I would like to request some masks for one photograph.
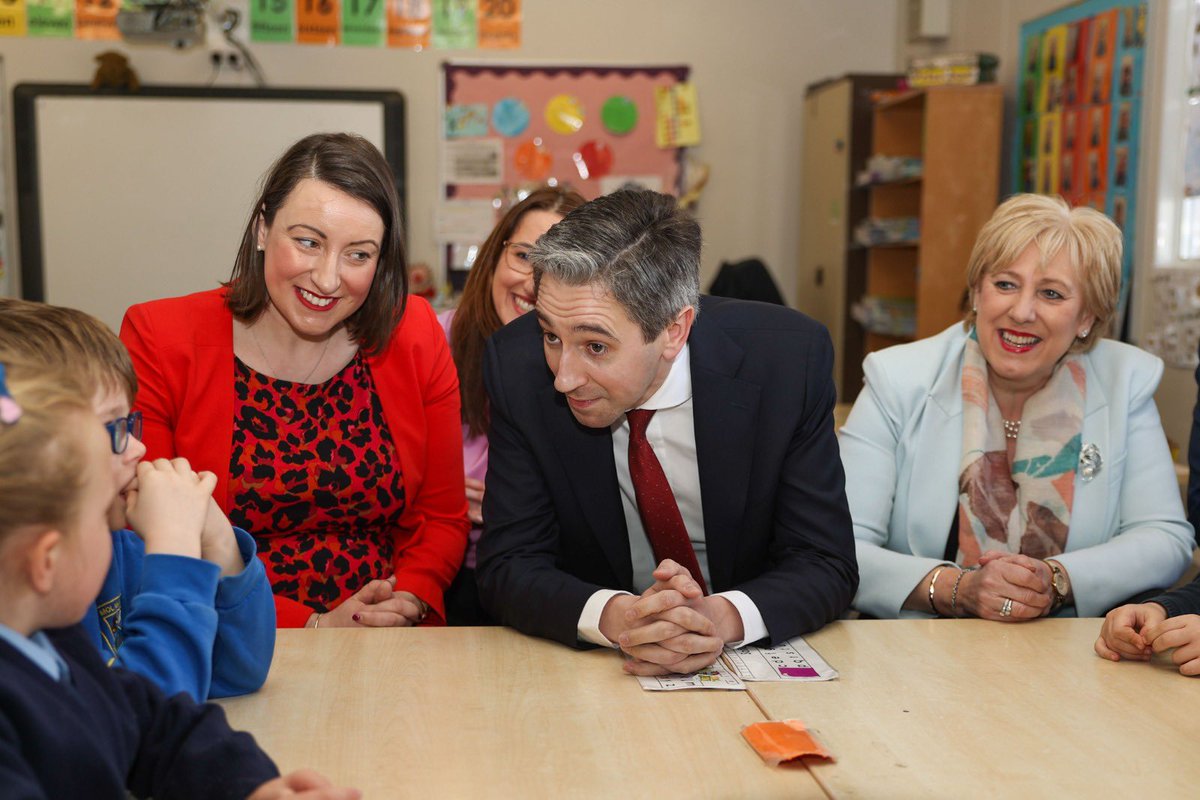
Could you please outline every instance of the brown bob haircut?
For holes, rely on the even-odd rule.
[[[375,276],[366,302],[346,320],[347,330],[366,355],[375,355],[385,349],[404,311],[408,288],[400,205],[391,168],[376,147],[361,136],[347,133],[320,133],[305,137],[290,147],[272,167],[263,182],[263,187],[247,221],[227,289],[226,303],[235,318],[244,323],[252,323],[266,310],[269,300],[264,277],[264,254],[257,250],[258,225],[271,226],[277,212],[300,182],[305,179],[321,181],[371,206],[386,225]]]
[[[546,186],[533,191],[522,200],[509,208],[483,244],[472,266],[451,326],[451,352],[457,368],[460,387],[463,423],[468,426],[471,436],[486,433],[488,419],[486,391],[483,384],[482,367],[484,349],[489,336],[501,327],[501,322],[493,301],[492,290],[493,279],[504,251],[504,247],[527,212],[538,210],[553,212],[564,216],[585,203],[585,199],[575,191],[566,188]]]

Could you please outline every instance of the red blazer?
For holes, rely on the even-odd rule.
[[[444,623],[443,591],[450,585],[464,558],[468,527],[462,456],[460,401],[456,370],[441,327],[426,300],[410,296],[405,313],[385,351],[367,360],[402,467],[407,503],[395,535],[397,546],[394,568],[397,589],[409,591],[431,605],[430,621]],[[127,312],[119,334],[130,353],[140,385],[135,407],[144,414],[144,439],[148,458],[186,456],[196,470],[210,470],[219,478],[213,497],[228,512],[230,458],[232,451],[234,400],[233,318],[224,301],[224,288],[132,306]],[[302,627],[313,611],[298,601],[275,596],[279,627]]]

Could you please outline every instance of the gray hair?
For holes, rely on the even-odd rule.
[[[541,236],[530,253],[537,291],[545,274],[569,286],[598,284],[617,301],[640,328],[646,343],[656,339],[685,307],[692,306],[699,312],[699,267],[701,240],[699,225],[690,214],[679,208],[674,197],[646,190],[623,190],[598,198],[579,207]]]

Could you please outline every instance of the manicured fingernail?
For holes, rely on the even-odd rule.
[[[352,620],[356,622],[360,622],[360,615],[356,613],[352,615]]]

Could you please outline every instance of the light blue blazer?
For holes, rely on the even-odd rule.
[[[966,335],[960,322],[936,336],[870,354],[864,362],[865,386],[840,434],[840,450],[846,474],[846,491],[853,520],[860,581],[853,607],[881,618],[930,616],[921,612],[901,611],[901,605],[925,575],[941,563],[958,503],[958,481],[962,442],[962,364]],[[1133,346],[1104,339],[1082,358],[1087,377],[1086,406],[1082,432],[1083,445],[1095,444],[1102,457],[1101,469],[1090,482],[1077,475],[1066,552],[1057,558],[1070,576],[1078,617],[1099,616],[1123,600],[1144,590],[1171,586],[1188,566],[1194,541],[1192,528],[1185,518],[1175,472],[1153,397],[1164,370],[1161,360]]]

